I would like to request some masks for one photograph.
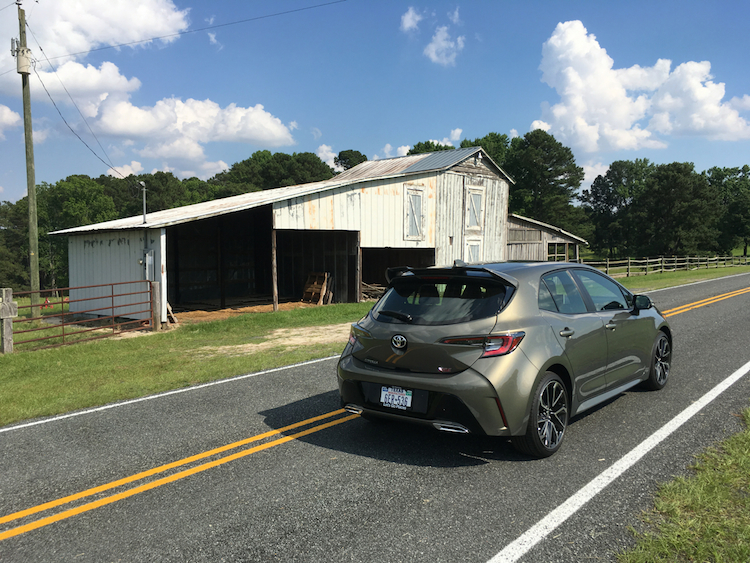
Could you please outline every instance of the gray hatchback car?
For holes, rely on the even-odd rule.
[[[389,269],[389,288],[365,318],[352,325],[350,337],[338,363],[338,383],[343,407],[368,419],[387,418],[431,425],[441,431],[510,437],[515,448],[527,455],[540,458],[554,454],[561,446],[570,418],[639,384],[656,391],[668,382],[672,357],[672,332],[668,323],[646,295],[634,295],[615,281],[592,267],[571,263],[528,263],[512,262],[472,265],[457,262],[453,267],[401,268]]]

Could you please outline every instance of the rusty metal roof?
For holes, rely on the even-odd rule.
[[[142,215],[61,230],[50,233],[58,235],[131,229],[161,228],[249,209],[346,186],[373,180],[398,177],[447,169],[480,152],[483,158],[492,161],[480,146],[461,149],[449,150],[378,160],[366,161],[338,175],[329,180],[293,186],[258,191],[147,214],[145,224]],[[493,164],[508,180],[512,182],[509,176],[493,162]]]

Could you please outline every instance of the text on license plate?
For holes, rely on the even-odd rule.
[[[389,387],[383,386],[381,389],[381,396],[380,401],[383,406],[400,409],[404,410],[411,407],[412,403],[412,391],[403,389],[399,387]]]

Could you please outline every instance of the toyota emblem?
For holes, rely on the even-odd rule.
[[[392,337],[391,341],[394,348],[401,350],[406,348],[407,344],[407,340],[405,336],[398,334]]]

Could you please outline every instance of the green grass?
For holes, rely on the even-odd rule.
[[[134,338],[108,339],[53,349],[0,355],[0,426],[27,419],[63,413],[247,373],[338,354],[343,348],[345,340],[333,344],[290,346],[282,342],[272,348],[247,354],[231,355],[212,353],[212,348],[262,342],[275,329],[315,327],[356,321],[368,311],[372,303],[334,305],[273,313],[248,314],[222,321],[187,324],[176,330]]]
[[[642,292],[657,289],[682,285],[693,282],[746,273],[750,273],[750,266],[736,266],[734,267],[729,267],[705,269],[688,271],[681,271],[653,274],[646,276],[621,277],[616,280],[633,292]]]
[[[687,478],[681,477],[661,486],[655,501],[655,509],[643,518],[652,531],[635,534],[638,539],[637,546],[618,555],[619,563],[716,562],[744,563],[750,561],[750,430],[746,429],[698,457],[698,462],[693,468],[694,474]],[[744,414],[745,423],[750,425],[750,408]]]

